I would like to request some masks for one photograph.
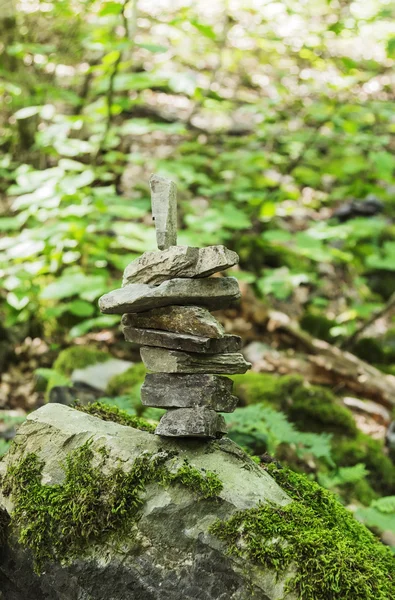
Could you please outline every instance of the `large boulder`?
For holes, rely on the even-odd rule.
[[[295,479],[287,479],[286,470],[274,465],[272,474],[279,473],[288,495],[269,473],[250,459],[239,447],[226,438],[212,441],[192,440],[171,440],[151,434],[149,424],[135,418],[130,421],[142,430],[104,420],[62,405],[48,404],[30,415],[20,428],[10,451],[0,464],[1,483],[0,504],[0,598],[8,600],[195,600],[279,600],[370,599],[385,600],[392,597],[394,576],[391,552],[383,547],[326,492],[305,480],[295,492]],[[304,494],[310,505],[302,504]],[[108,415],[117,419],[116,410]],[[105,409],[98,412],[106,418]]]

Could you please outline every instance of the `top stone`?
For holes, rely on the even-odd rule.
[[[239,260],[238,255],[222,245],[199,248],[184,246],[173,246],[161,252],[146,252],[139,258],[133,261],[126,267],[123,278],[123,286],[133,283],[140,283],[156,285],[173,278],[197,278],[206,277],[229,268],[237,264]]]
[[[174,182],[154,174],[150,178],[152,213],[156,228],[157,245],[160,250],[164,250],[177,244],[177,188]]]

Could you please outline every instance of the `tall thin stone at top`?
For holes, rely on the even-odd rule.
[[[160,250],[165,250],[172,246],[177,246],[177,188],[175,182],[152,173],[150,179],[151,199],[153,220],[155,221],[157,245]]]

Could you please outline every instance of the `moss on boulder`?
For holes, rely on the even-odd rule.
[[[226,521],[219,520],[211,526],[210,532],[228,545],[231,554],[275,570],[279,573],[286,571],[293,563],[299,568],[288,580],[287,589],[295,592],[298,598],[305,600],[388,600],[395,597],[395,561],[391,550],[383,545],[339,503],[335,496],[308,479],[287,469],[279,469],[273,464],[268,467],[269,472],[293,499],[291,503],[281,507],[265,505],[239,512]]]
[[[272,464],[264,470],[228,439],[212,442],[162,439],[147,432],[127,427],[58,405],[47,405],[29,416],[18,432],[12,450],[0,465],[3,477],[0,502],[11,517],[10,532],[14,539],[0,559],[0,580],[6,581],[4,593],[16,600],[41,600],[49,592],[51,600],[88,596],[92,600],[123,600],[128,597],[144,600],[195,600],[200,599],[257,600],[387,600],[395,595],[395,564],[392,554],[328,492],[306,478]],[[31,552],[34,556],[40,577],[32,571]]]

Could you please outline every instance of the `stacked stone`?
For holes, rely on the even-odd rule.
[[[240,352],[241,340],[238,336],[226,335],[222,326],[209,311],[227,308],[241,297],[236,278],[229,277],[209,277],[238,263],[238,255],[222,246],[195,248],[176,245],[176,236],[169,198],[175,198],[173,182],[153,176],[150,181],[153,192],[153,211],[156,223],[159,251],[147,252],[126,267],[122,287],[103,296],[99,302],[101,312],[108,314],[122,314],[122,328],[126,340],[141,346],[141,357],[148,371],[141,392],[142,403],[147,406],[167,409],[156,430],[156,434],[164,436],[216,438],[226,433],[225,422],[220,412],[233,412],[238,400],[232,393],[233,380],[221,375],[247,372],[250,367]],[[155,210],[154,194],[156,186],[162,190],[160,210],[165,204],[167,221],[161,223],[162,212]]]

